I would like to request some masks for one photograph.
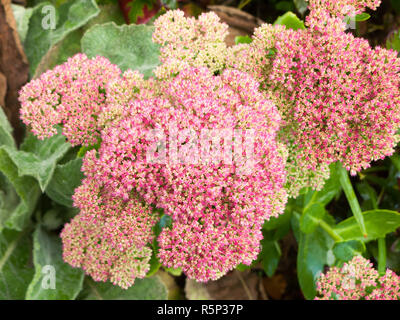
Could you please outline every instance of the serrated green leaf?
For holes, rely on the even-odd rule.
[[[14,16],[16,21],[18,34],[22,43],[25,41],[26,35],[28,31],[29,23],[30,18],[33,12],[33,8],[25,8],[24,6],[12,4],[12,8]]]
[[[24,45],[25,49],[30,65],[30,75],[34,76],[37,67],[50,49],[62,40],[71,32],[86,24],[90,19],[98,15],[100,11],[94,0],[73,0],[61,4],[58,8],[53,7],[56,13],[55,22],[55,28],[51,30],[51,25],[48,23],[51,12],[46,10],[42,12],[45,6],[53,6],[50,2],[41,3],[34,8],[29,23],[29,27]],[[46,28],[43,27],[43,23],[46,23]]]
[[[281,252],[279,244],[277,241],[270,241],[266,239],[262,239],[264,240],[261,240],[262,250],[260,254],[260,258],[262,262],[263,267],[268,277],[272,277],[274,274],[278,266],[280,260],[281,254]]]
[[[0,167],[2,187],[3,192],[2,197],[2,204],[0,212],[0,232],[3,227],[21,231],[26,226],[35,207],[40,194],[40,189],[38,184],[33,177],[19,176],[18,168],[12,159],[9,155],[9,151],[16,151],[8,146],[2,146],[0,149]],[[14,197],[16,192],[18,199]]]
[[[277,19],[274,23],[274,25],[285,25],[287,28],[295,30],[301,29],[305,29],[305,27],[304,22],[297,17],[293,12],[289,11],[290,12],[287,12],[283,15],[277,18]]]
[[[350,260],[355,256],[360,255],[364,252],[365,252],[366,248],[364,243],[358,240],[350,240],[348,241],[338,242],[334,244],[333,251],[334,255],[339,259],[344,262],[346,262]]]
[[[58,161],[66,154],[71,147],[71,145],[66,142],[65,136],[59,133],[50,138],[42,140],[37,139],[33,134],[29,133],[21,146],[20,151],[8,151],[10,156],[18,167],[19,176],[25,175],[34,177],[38,182],[43,192],[45,190],[52,177]]]
[[[21,232],[10,230],[3,230],[0,234],[0,300],[20,300],[24,299],[26,290],[33,276],[34,271],[30,263],[30,259],[32,247],[30,238],[27,231]]]
[[[366,211],[362,213],[364,217],[365,225],[368,237],[364,238],[358,225],[354,217],[351,217],[341,222],[334,227],[334,230],[345,240],[360,240],[366,242],[380,238],[385,237],[385,235],[394,231],[400,227],[400,213],[395,211],[385,210],[372,210],[370,211]]]
[[[53,176],[47,187],[45,192],[51,199],[60,204],[68,207],[72,207],[73,203],[72,198],[75,189],[80,185],[82,180],[84,176],[81,170],[82,162],[82,158],[78,158],[68,162],[65,164],[56,166]]]
[[[0,146],[6,145],[7,146],[12,148],[16,148],[15,140],[14,139],[12,134],[13,130],[8,120],[7,116],[6,116],[2,107],[0,107]]]
[[[110,3],[104,4],[102,5],[98,4],[99,10],[100,8],[100,13],[95,17],[88,22],[83,28],[86,31],[96,24],[103,24],[109,22],[113,22],[119,25],[125,24],[125,21],[121,10],[118,4],[119,3],[111,2]]]
[[[34,233],[34,254],[35,275],[28,288],[26,295],[27,300],[74,300],[81,290],[84,277],[83,269],[73,268],[62,260],[62,248],[61,239],[56,235],[51,234],[44,230],[42,226],[38,225]],[[47,279],[54,275],[54,287],[52,289],[51,279]],[[50,273],[54,271],[54,274]]]
[[[159,45],[152,42],[152,35],[154,27],[143,25],[127,25],[117,26],[114,22],[94,26],[86,32],[82,39],[81,44],[83,52],[90,57],[98,55],[106,57],[113,63],[117,65],[124,71],[128,69],[137,70],[143,74],[147,78],[154,75],[152,70],[160,64],[159,58]]]
[[[134,285],[125,290],[113,285],[109,283],[94,282],[92,279],[86,278],[85,283],[85,289],[79,297],[81,300],[163,300],[167,299],[167,288],[158,276],[154,276],[143,279],[136,279]]]

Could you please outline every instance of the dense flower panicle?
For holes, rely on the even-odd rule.
[[[154,24],[155,28],[153,35],[153,41],[157,43],[161,44],[160,57],[162,65],[156,69],[155,74],[161,79],[171,77],[188,66],[197,67],[206,66],[213,72],[222,70],[224,66],[227,50],[224,40],[228,33],[228,25],[220,22],[219,18],[214,12],[203,13],[196,19],[192,17],[186,18],[183,11],[179,10],[168,11],[168,12],[157,19]]]
[[[129,102],[137,100],[150,99],[154,97],[156,93],[157,87],[153,78],[145,80],[142,74],[137,71],[133,71],[129,69],[123,73],[122,77],[115,78],[108,83],[106,87],[106,102],[99,117],[99,123],[103,128],[109,125],[109,123],[122,117],[122,110],[121,106],[128,104]]]
[[[379,279],[379,286],[372,291],[372,293],[366,296],[366,300],[400,300],[400,276],[396,275],[392,270],[387,269],[386,274]]]
[[[152,228],[157,221],[157,217],[153,215],[150,208],[141,204],[135,199],[125,202],[117,198],[111,198],[107,195],[104,196],[99,185],[89,178],[83,181],[83,185],[77,188],[74,197],[74,205],[79,208],[80,212],[70,223],[66,224],[61,234],[63,245],[63,259],[74,267],[82,267],[88,275],[92,276],[95,281],[105,281],[109,280],[123,288],[133,285],[135,278],[143,278],[149,270],[149,261],[152,254],[151,245],[153,238]]]
[[[367,8],[375,10],[380,6],[382,0],[309,0],[309,9],[312,11],[326,10],[331,14],[338,17],[353,16],[364,12]]]
[[[289,153],[287,164],[288,177],[287,184],[289,195],[297,196],[302,187],[309,186],[321,190],[325,179],[329,176],[328,165],[339,160],[353,174],[370,166],[371,161],[381,159],[392,154],[396,143],[399,139],[396,133],[400,120],[400,107],[399,80],[400,63],[395,52],[378,47],[374,49],[370,47],[367,41],[345,33],[346,25],[340,18],[334,18],[326,11],[319,10],[316,14],[313,10],[306,20],[307,30],[291,30],[266,24],[256,30],[251,44],[241,46],[230,50],[227,65],[250,73],[258,80],[270,99],[276,104],[282,116],[280,141],[287,146]]]
[[[19,99],[21,106],[20,112],[22,121],[31,127],[33,133],[40,139],[52,136],[57,132],[55,125],[63,124],[63,133],[72,145],[82,144],[86,145],[95,144],[100,134],[100,130],[97,119],[105,102],[105,89],[108,81],[119,76],[120,72],[119,68],[111,63],[105,58],[100,56],[90,59],[83,54],[77,54],[66,62],[44,73],[37,79],[31,81],[21,89]]]
[[[101,181],[104,193],[128,202],[132,194],[137,194],[147,202],[163,209],[173,220],[172,230],[163,230],[159,260],[169,266],[181,267],[188,276],[203,281],[222,275],[240,263],[249,263],[257,252],[261,226],[264,220],[283,212],[286,196],[283,186],[285,182],[284,160],[284,148],[276,143],[276,133],[280,126],[280,117],[274,104],[258,91],[259,84],[248,75],[238,71],[227,70],[220,76],[215,76],[206,68],[192,68],[181,71],[176,77],[159,83],[158,94],[152,99],[135,100],[119,106],[119,119],[103,131],[102,144],[96,157],[95,152],[87,153],[85,162],[91,165],[83,167],[88,180]],[[238,155],[232,162],[225,162],[220,153],[210,156],[210,146],[200,145],[197,139],[203,137],[212,140],[216,129],[222,130],[223,138],[234,135],[234,130],[241,132],[252,129],[255,135],[253,148],[255,161],[249,172],[240,172],[248,165],[247,148],[234,147],[233,153]],[[204,239],[204,246],[192,252],[192,256],[180,251],[181,246],[172,244],[178,241],[177,234],[189,245],[191,239]],[[221,245],[217,245],[209,230],[218,230],[222,235],[226,230],[226,236],[221,238]],[[215,264],[221,264],[220,273],[210,271]],[[236,141],[245,143],[247,138],[243,135],[236,137]],[[154,158],[148,158],[150,150],[155,151]],[[178,263],[174,256],[181,256],[183,260]],[[222,147],[222,140],[217,140],[216,145]],[[198,260],[204,264],[201,269],[197,264]],[[205,250],[213,247],[213,254]],[[165,151],[167,158],[162,158]],[[183,230],[188,232],[186,237]]]
[[[211,280],[216,280],[237,266],[239,261],[245,264],[250,265],[252,261],[256,259],[260,249],[260,242],[262,235],[260,228],[257,226],[244,228],[230,223],[223,225],[216,226],[208,223],[202,225],[198,221],[194,221],[189,224],[174,223],[171,229],[164,228],[158,239],[160,246],[160,250],[159,257],[164,266],[183,269],[188,278],[196,279],[197,281],[204,282]]]
[[[356,38],[333,27],[328,34],[318,21],[308,20],[309,30],[289,31],[280,34],[276,46],[277,51],[270,76],[270,80],[277,90],[282,87],[288,100],[294,101],[294,106],[284,117],[292,124],[298,149],[303,150],[311,165],[340,161],[352,174],[370,166],[370,162],[392,154],[398,139],[396,132],[400,122],[400,102],[399,81],[400,63],[395,52],[380,48],[372,49],[365,39]],[[334,25],[336,20],[331,18],[326,25]]]
[[[355,256],[352,260],[346,263],[339,269],[335,267],[330,268],[326,273],[321,275],[317,282],[318,300],[400,300],[400,277],[388,269],[384,276],[379,276],[379,274],[373,267],[372,263],[361,256]]]

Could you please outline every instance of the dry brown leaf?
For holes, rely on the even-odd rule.
[[[27,82],[29,69],[27,59],[25,54],[17,32],[16,23],[11,6],[11,0],[0,0],[0,71],[6,78],[6,89],[5,102],[3,106],[6,114],[10,122],[14,129],[14,133],[16,137],[17,141],[21,139],[23,134],[22,124],[19,118],[19,110],[18,93],[21,87]]]
[[[262,20],[254,16],[239,9],[232,7],[220,5],[213,5],[206,7],[210,10],[215,12],[219,16],[221,20],[229,25],[229,34],[225,41],[229,47],[235,44],[235,36],[241,36],[250,35],[253,33],[254,29],[264,23]]]
[[[234,271],[229,273],[220,279],[215,281],[210,281],[206,283],[197,283],[193,280],[186,279],[185,291],[187,299],[200,300],[204,299],[217,300],[254,300],[262,298],[259,289],[259,278],[256,274],[249,271],[242,272]]]

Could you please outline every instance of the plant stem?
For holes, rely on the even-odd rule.
[[[360,228],[362,233],[365,238],[367,237],[367,233],[365,225],[364,218],[362,214],[361,208],[358,201],[354,191],[353,187],[349,178],[347,170],[345,168],[341,167],[339,170],[340,178],[340,182],[345,194],[351,208],[351,210]]]
[[[380,275],[384,275],[386,271],[386,242],[384,237],[378,239],[378,270]]]
[[[321,227],[323,229],[337,242],[343,241],[343,238],[332,229],[325,221],[321,220],[320,220],[319,224]]]

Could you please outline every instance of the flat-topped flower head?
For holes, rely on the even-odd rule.
[[[136,278],[144,278],[150,267],[149,263],[152,253],[151,244],[153,240],[152,228],[157,221],[157,217],[153,215],[150,207],[143,205],[136,199],[125,202],[117,198],[111,198],[106,194],[104,195],[99,185],[89,178],[84,181],[82,186],[77,189],[74,196],[74,205],[80,209],[80,213],[72,219],[70,223],[66,224],[61,234],[63,245],[63,259],[73,267],[80,267],[96,281],[105,281],[110,280],[113,284],[118,285],[125,289],[133,285]],[[86,167],[93,164],[86,163]]]
[[[316,11],[325,10],[334,16],[341,17],[341,18],[347,16],[352,17],[358,14],[362,13],[368,8],[372,10],[376,10],[381,4],[381,0],[309,0],[309,8],[312,12],[314,10]]]
[[[160,248],[158,257],[164,266],[174,268],[181,268],[189,279],[194,279],[201,282],[206,282],[210,280],[216,280],[221,277],[241,263],[249,265],[256,259],[260,249],[260,241],[263,237],[259,226],[253,226],[245,227],[226,221],[226,224],[216,225],[208,223],[201,223],[194,221],[188,224],[174,223],[171,228],[164,228],[158,239]]]
[[[342,268],[333,267],[328,270],[325,274],[321,274],[317,282],[317,288],[318,294],[316,299],[321,300],[400,300],[400,278],[392,271],[388,269],[384,276],[379,276],[379,274],[373,267],[372,263],[361,256],[355,256],[352,260],[344,264]]]
[[[228,25],[221,22],[218,16],[213,12],[203,13],[196,19],[192,17],[186,18],[183,11],[179,10],[172,10],[164,14],[157,19],[154,24],[155,28],[153,35],[153,41],[157,43],[161,44],[160,59],[163,64],[154,71],[158,78],[166,78],[174,75],[188,66],[197,67],[206,66],[213,72],[221,71],[224,68],[227,50],[224,40],[228,33]]]
[[[345,33],[346,25],[340,18],[332,17],[326,10],[317,12],[312,11],[306,21],[307,29],[292,30],[266,24],[256,30],[251,44],[241,46],[231,50],[228,59],[228,65],[249,72],[258,80],[270,99],[276,104],[282,116],[280,141],[287,146],[289,153],[287,165],[288,177],[288,191],[291,196],[297,196],[300,189],[307,186],[318,190],[322,188],[324,181],[329,175],[328,165],[339,160],[352,174],[369,167],[371,162],[383,158],[392,154],[399,138],[396,132],[400,124],[400,101],[399,82],[400,62],[396,52],[377,47],[372,49],[367,41]],[[235,63],[235,59],[243,59],[242,63]]]
[[[64,63],[44,73],[38,78],[31,81],[21,89],[19,99],[21,106],[20,112],[22,121],[31,128],[32,131],[40,140],[58,133],[54,125],[61,124],[63,127],[63,133],[72,145],[90,145],[96,143],[100,133],[100,129],[97,119],[105,103],[106,98],[105,93],[107,82],[120,76],[120,71],[118,67],[110,63],[106,58],[98,56],[92,59],[87,58],[85,54],[77,54]]]
[[[159,82],[154,98],[134,100],[115,106],[113,123],[103,130],[102,143],[98,152],[91,152],[86,155],[84,170],[87,180],[102,186],[102,192],[110,197],[128,201],[136,194],[147,203],[163,209],[165,214],[172,218],[173,224],[171,231],[163,230],[160,247],[160,261],[166,265],[172,265],[166,246],[174,245],[176,232],[195,230],[200,234],[192,236],[206,239],[213,244],[209,230],[218,230],[222,235],[226,230],[226,237],[221,240],[232,245],[236,243],[238,247],[227,251],[232,257],[215,254],[208,257],[210,265],[222,259],[221,275],[242,262],[250,263],[253,256],[242,238],[247,234],[256,254],[263,221],[283,212],[286,201],[286,193],[283,187],[285,180],[285,149],[276,142],[276,133],[280,126],[280,116],[274,104],[258,91],[259,84],[250,76],[239,71],[227,70],[220,76],[215,76],[206,68],[190,68],[181,71],[176,77]],[[198,268],[196,260],[182,253],[182,269],[196,278],[190,270]],[[198,279],[207,280],[203,271],[198,271]],[[200,223],[201,228],[193,229],[195,223]],[[231,158],[224,158],[228,153],[236,156]],[[215,274],[207,273],[210,278],[216,278]],[[251,134],[249,139],[245,134],[248,130]],[[170,247],[172,255],[175,249]],[[253,153],[255,161],[251,161]],[[250,141],[249,148],[245,145]]]

